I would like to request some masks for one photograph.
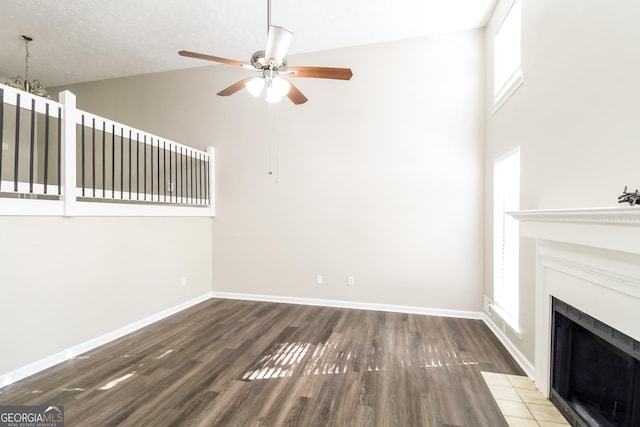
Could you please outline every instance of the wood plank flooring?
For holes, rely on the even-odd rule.
[[[507,427],[506,423],[479,371],[523,375],[522,371],[481,321],[394,313],[233,300],[212,299],[127,336],[0,390],[0,405],[64,405],[66,426],[432,426]]]

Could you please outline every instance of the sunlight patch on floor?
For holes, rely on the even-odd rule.
[[[477,361],[471,359],[463,352],[443,350],[440,346],[427,340],[408,341],[399,343],[399,348],[385,348],[373,340],[367,352],[359,353],[345,350],[345,343],[338,340],[315,345],[303,342],[283,343],[274,345],[271,351],[266,353],[255,363],[251,365],[241,377],[245,382],[260,379],[280,378],[292,376],[297,368],[302,367],[297,375],[335,375],[364,370],[370,372],[384,371],[395,368],[406,369],[425,369],[455,366],[478,365]]]

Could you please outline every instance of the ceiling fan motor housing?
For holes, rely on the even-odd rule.
[[[283,59],[280,66],[276,66],[272,64],[267,63],[265,56],[265,51],[261,50],[254,53],[251,58],[251,64],[256,70],[260,71],[264,71],[265,69],[269,69],[273,70],[277,72],[286,72],[288,65],[287,59]]]

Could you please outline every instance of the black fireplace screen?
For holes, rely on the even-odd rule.
[[[554,298],[553,309],[551,376],[551,399],[572,423],[577,426],[640,427],[640,359],[634,350],[640,350],[640,343],[569,305]]]

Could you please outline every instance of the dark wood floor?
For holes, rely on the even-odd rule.
[[[522,375],[522,371],[481,321],[381,312],[258,302],[212,299],[99,348],[0,390],[0,405],[64,405],[66,426],[73,426],[435,426],[507,427],[504,420],[480,374],[481,370]]]

